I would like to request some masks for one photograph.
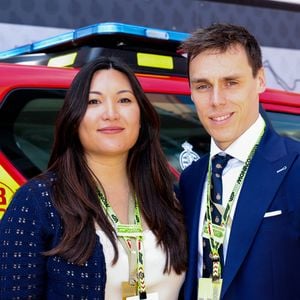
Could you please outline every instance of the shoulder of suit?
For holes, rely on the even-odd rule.
[[[294,139],[289,137],[283,137],[285,143],[287,147],[288,152],[296,152],[300,154],[300,141]]]
[[[185,174],[189,174],[194,172],[197,171],[197,172],[202,171],[207,171],[207,166],[209,155],[209,153],[205,154],[206,155],[201,156],[201,158],[196,161],[194,161],[186,168],[182,171],[182,175]]]

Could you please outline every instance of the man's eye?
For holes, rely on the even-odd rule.
[[[209,85],[207,84],[203,84],[196,86],[196,89],[199,90],[205,90],[209,88]]]
[[[229,86],[233,86],[238,84],[238,82],[236,81],[228,81],[227,84]]]
[[[101,103],[100,100],[96,99],[90,99],[88,102],[88,104],[96,104]]]

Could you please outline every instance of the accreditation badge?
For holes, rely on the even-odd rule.
[[[122,300],[124,300],[128,299],[128,297],[137,295],[137,285],[136,283],[132,284],[128,282],[123,282],[121,283],[122,295]]]
[[[159,296],[158,293],[147,293],[147,297],[146,300],[159,300]],[[132,297],[127,297],[126,300],[140,300],[140,297],[139,296],[136,296]]]
[[[210,229],[207,221],[205,221],[203,229],[203,234],[201,235],[205,238],[209,239],[211,238],[216,242],[220,244],[222,244],[224,240],[225,234],[225,228],[222,226],[212,223],[210,223]]]
[[[198,300],[218,300],[220,299],[222,284],[222,279],[215,281],[213,283],[212,278],[201,278],[199,279],[198,288]]]

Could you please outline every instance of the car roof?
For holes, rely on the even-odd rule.
[[[31,66],[6,63],[0,63],[0,74],[1,78],[0,83],[0,95],[11,88],[24,87],[37,88],[43,86],[50,88],[68,88],[72,80],[79,70],[76,68],[66,68],[42,66]],[[187,80],[185,78],[173,76],[165,76],[149,74],[136,74],[143,87],[146,92],[158,92],[174,94],[179,92],[185,94],[189,94],[189,89]]]

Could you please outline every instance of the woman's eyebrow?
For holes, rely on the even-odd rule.
[[[133,91],[129,90],[121,90],[116,93],[118,94],[125,93],[129,92],[128,93],[134,94]],[[89,91],[89,94],[93,94],[102,95],[102,93],[98,91]]]

